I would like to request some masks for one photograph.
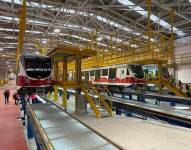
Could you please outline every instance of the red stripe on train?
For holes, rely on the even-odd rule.
[[[111,80],[112,79],[108,79],[105,77],[103,77],[99,79],[98,78],[97,82],[101,82],[116,83],[144,83],[144,80],[143,79],[139,79],[132,77],[128,77],[121,79],[117,77],[115,79]]]
[[[37,80],[30,79],[24,76],[18,76],[17,81],[17,85],[20,86],[36,86],[51,85],[52,83],[52,78],[51,77],[46,79],[35,79]]]

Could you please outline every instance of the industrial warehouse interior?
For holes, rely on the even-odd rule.
[[[0,131],[0,150],[191,150],[191,0],[0,0]]]

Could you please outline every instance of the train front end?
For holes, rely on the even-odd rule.
[[[17,81],[17,86],[26,87],[50,86],[52,83],[52,66],[51,59],[48,57],[35,54],[25,54],[21,56],[20,59],[18,70]]]
[[[137,64],[133,64],[129,65],[128,69],[129,67],[129,71],[130,69],[132,73],[131,72],[133,79],[133,83],[138,84],[144,84],[145,83],[144,78],[144,72],[141,65]]]

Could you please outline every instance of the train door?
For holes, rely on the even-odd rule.
[[[102,77],[104,77],[108,78],[108,69],[102,69],[101,73],[102,71]]]
[[[127,69],[125,68],[121,68],[120,75],[121,80],[122,79],[126,77],[126,75]]]
[[[129,76],[130,74],[128,67],[126,71],[126,76]]]
[[[91,70],[90,73],[90,81],[95,81],[95,70]]]
[[[96,70],[95,73],[95,81],[98,81],[100,79],[101,75],[101,70]]]
[[[83,70],[81,73],[81,79],[84,80],[85,80],[85,72]]]
[[[109,79],[111,80],[115,79],[116,75],[116,70],[118,69],[114,68],[110,68],[109,71]]]
[[[85,71],[85,80],[88,81],[89,81],[89,71]]]
[[[68,80],[70,80],[74,79],[74,75],[73,71],[69,71],[68,78]]]

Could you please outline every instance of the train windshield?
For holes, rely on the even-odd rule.
[[[140,79],[144,78],[144,73],[141,65],[130,65],[133,73],[134,73],[135,77]]]
[[[49,77],[51,74],[51,59],[49,58],[25,58],[25,67],[26,73],[29,77],[34,78],[41,79]]]

